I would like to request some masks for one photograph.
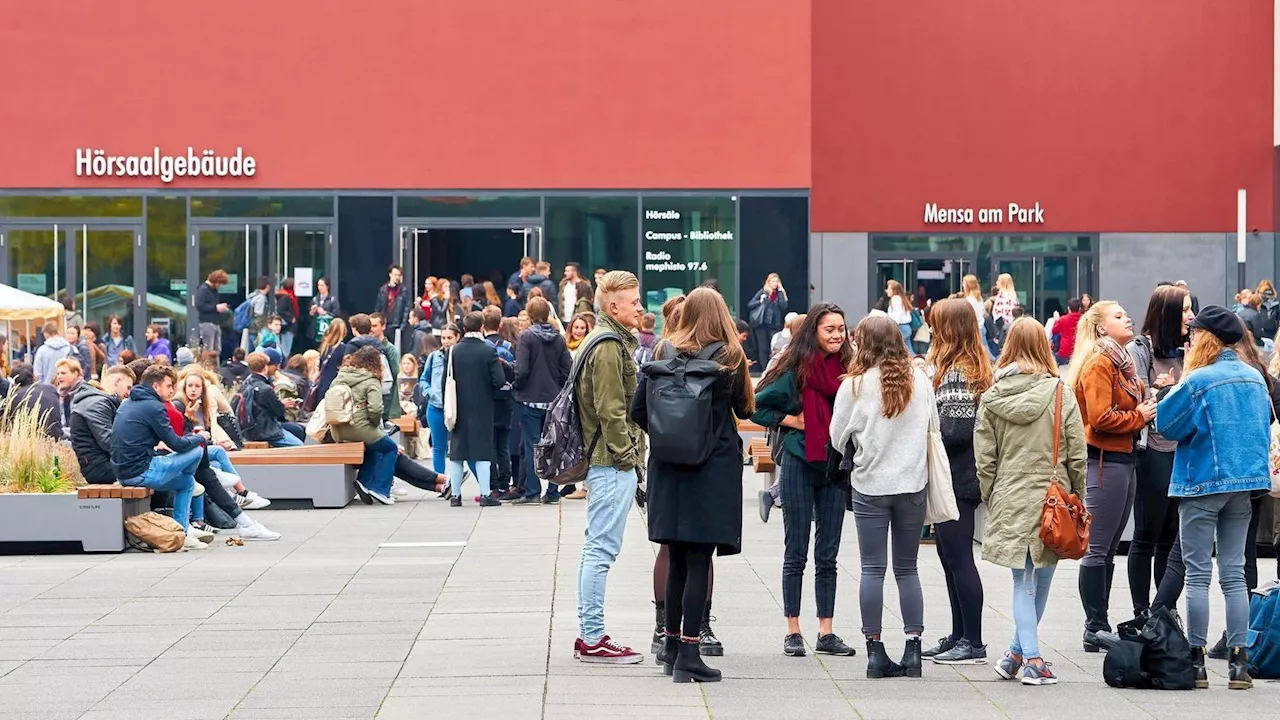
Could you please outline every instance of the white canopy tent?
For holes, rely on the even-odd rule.
[[[25,327],[25,336],[30,347],[33,327],[38,329],[48,322],[54,322],[61,332],[65,323],[65,312],[61,303],[52,299],[23,291],[8,285],[0,284],[0,320],[5,324],[5,337],[9,342],[13,341],[13,328],[15,323],[22,323]]]

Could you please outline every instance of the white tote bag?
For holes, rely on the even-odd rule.
[[[957,520],[960,516],[954,492],[948,458],[941,436],[936,408],[931,413],[928,430],[927,463],[926,512],[924,522],[929,525]]]
[[[458,403],[456,382],[454,375],[452,349],[448,352],[445,383],[443,395],[443,412],[446,429],[452,432],[456,424],[458,413]]]

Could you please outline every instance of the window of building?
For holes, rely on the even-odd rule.
[[[721,196],[669,196],[647,195],[643,197],[640,229],[643,266],[641,278],[644,304],[647,312],[659,314],[662,304],[669,298],[689,291],[705,283],[716,286],[729,304],[731,312],[736,312],[737,256],[736,198]]]
[[[266,196],[192,196],[191,201],[191,217],[241,218],[262,217],[332,217],[334,213],[334,200],[332,195]]]
[[[400,218],[534,218],[541,215],[541,198],[537,196],[518,196],[479,195],[475,196],[402,196],[397,198],[397,213]]]
[[[54,196],[0,196],[0,217],[27,218],[45,218],[138,217],[142,216],[142,199],[138,196],[77,196],[58,195]]]
[[[550,263],[557,278],[561,276],[564,266],[569,262],[579,262],[584,278],[591,279],[596,269],[637,271],[637,222],[638,196],[613,196],[609,197],[546,197],[543,236],[544,257]]]

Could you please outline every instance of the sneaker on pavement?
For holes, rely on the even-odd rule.
[[[461,507],[462,503],[461,498],[455,496],[450,498],[449,501],[451,507]]]
[[[814,648],[815,653],[844,656],[852,656],[856,655],[856,649],[849,646],[838,636],[833,633],[823,635],[819,635]]]
[[[373,499],[367,488],[357,481],[353,482],[353,484],[357,495],[361,502],[367,505],[373,505]]]
[[[956,646],[958,640],[953,640],[948,637],[944,637],[939,639],[938,643],[934,646],[923,650],[921,654],[923,658],[931,658],[937,655],[947,652]]]
[[[952,649],[930,657],[935,664],[952,665],[985,664],[987,658],[986,647],[974,647],[967,639],[961,638]]]
[[[591,645],[579,640],[582,644],[578,649],[580,661],[586,663],[609,664],[635,664],[643,662],[644,656],[630,648],[613,642],[607,634],[598,643]]]
[[[799,633],[792,633],[784,637],[784,654],[793,657],[801,657],[805,656],[806,652],[803,636]]]
[[[364,488],[365,492],[374,500],[383,505],[394,505],[395,501],[394,497],[390,495],[385,495],[381,493]]]
[[[515,487],[511,487],[505,492],[500,495],[498,499],[505,501],[514,501],[519,499],[524,496],[523,490]]]
[[[1023,664],[1022,660],[1018,659],[1010,652],[1005,652],[1001,659],[997,662],[994,669],[997,675],[1006,680],[1012,680],[1017,679]]]
[[[481,507],[491,507],[500,506],[504,503],[490,495],[478,497],[478,502]]]
[[[579,659],[584,643],[581,638],[575,638],[574,644],[573,655],[574,659]]]
[[[579,488],[572,493],[568,495],[562,496],[566,499],[576,500],[585,499],[586,495],[586,490]]]
[[[1023,685],[1049,685],[1058,683],[1058,679],[1052,672],[1049,667],[1049,663],[1044,663],[1040,665],[1025,663],[1018,678]]]
[[[237,494],[235,497],[237,503],[242,510],[253,510],[264,509],[270,505],[271,501],[250,490],[246,490],[244,495]]]
[[[251,540],[272,541],[280,539],[281,534],[270,530],[261,524],[255,521],[251,527],[241,527],[239,530],[239,538],[246,540]]]
[[[541,502],[548,505],[556,505],[560,503],[560,496],[547,495],[542,497]]]
[[[398,485],[393,485],[392,492],[392,497],[397,498],[401,498],[406,497],[410,494],[408,489],[402,486]]]
[[[203,530],[197,527],[194,524],[189,526],[186,533],[188,537],[193,537],[206,544],[211,543],[214,538],[214,534],[206,530]]]
[[[215,534],[218,532],[218,528],[216,528],[203,521],[191,521],[190,525],[203,533],[210,533]]]
[[[767,490],[762,490],[758,492],[759,511],[759,516],[762,522],[768,523],[770,516],[773,505],[773,495]]]
[[[209,547],[207,544],[201,541],[196,537],[188,533],[185,537],[183,549],[186,550],[204,550]]]
[[[534,505],[541,504],[542,500],[539,496],[534,496],[530,497],[526,496],[520,496],[510,501],[510,504],[515,505]]]

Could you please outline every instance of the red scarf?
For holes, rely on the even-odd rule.
[[[277,295],[286,295],[290,300],[292,309],[295,320],[300,316],[299,304],[294,290],[286,288],[279,288]]]
[[[827,457],[827,447],[830,442],[829,429],[832,418],[834,400],[841,382],[841,376],[847,371],[837,353],[823,357],[816,357],[810,361],[806,381],[801,389],[805,430],[804,437],[805,459],[810,462],[824,462]]]

